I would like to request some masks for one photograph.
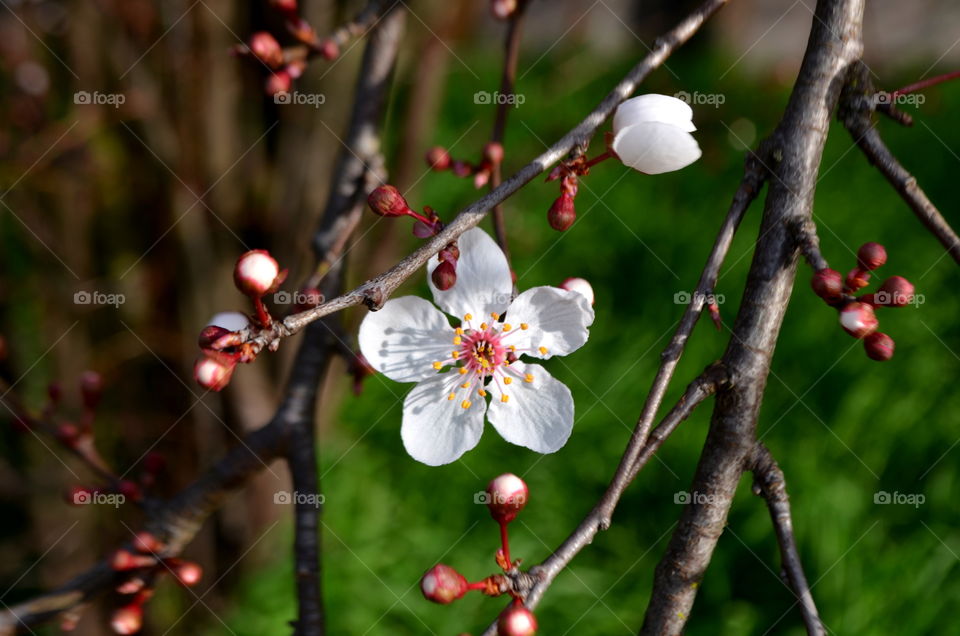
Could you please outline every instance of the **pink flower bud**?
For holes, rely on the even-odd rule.
[[[122,635],[130,635],[139,632],[142,627],[143,615],[143,611],[141,605],[137,603],[125,606],[118,609],[113,612],[110,623],[111,627],[115,633]]]
[[[268,96],[273,96],[285,93],[289,93],[292,87],[292,76],[287,70],[282,69],[268,76],[265,85],[265,91]]]
[[[173,568],[173,572],[179,582],[185,586],[191,587],[197,584],[202,579],[202,569],[197,563],[186,561],[181,561]]]
[[[431,276],[434,285],[441,291],[445,291],[453,287],[457,279],[456,270],[454,264],[448,260],[444,260],[440,265],[435,268]]]
[[[229,382],[236,364],[231,364],[229,361],[204,355],[199,357],[195,363],[194,370],[194,377],[198,384],[206,389],[214,391],[221,391]]]
[[[512,605],[501,613],[497,624],[499,636],[535,636],[537,629],[537,622],[532,612],[524,606],[516,605]]]
[[[454,175],[462,178],[468,176],[473,173],[473,169],[470,164],[461,160],[454,160],[451,165]]]
[[[517,10],[517,0],[491,0],[491,12],[494,18],[501,20],[506,20]]]
[[[858,251],[857,256],[859,267],[865,270],[873,270],[878,268],[885,264],[887,259],[887,254],[885,248],[880,244],[873,242],[868,242],[861,246]]]
[[[242,255],[238,260],[234,270],[234,281],[238,289],[247,296],[258,298],[269,292],[275,285],[280,274],[280,269],[276,260],[272,258],[266,250],[251,250]]]
[[[146,531],[141,531],[136,534],[132,542],[133,547],[137,550],[144,553],[156,553],[160,552],[165,548],[164,544],[151,533]]]
[[[437,256],[441,261],[449,261],[455,264],[460,258],[460,249],[456,243],[451,243],[444,248],[443,248]]]
[[[488,142],[483,149],[483,159],[488,162],[495,165],[499,164],[503,161],[504,155],[504,149],[501,143],[495,142]]]
[[[873,307],[868,304],[854,301],[847,304],[840,312],[840,322],[842,327],[852,336],[856,338],[864,338],[877,330],[878,322]]]
[[[274,70],[283,64],[283,52],[281,47],[277,40],[269,33],[265,31],[260,31],[251,35],[248,43],[248,47],[253,55],[259,60]]]
[[[877,305],[889,307],[903,307],[913,302],[915,290],[913,284],[903,277],[899,276],[892,276],[883,282],[881,286],[875,295],[875,301]]]
[[[499,476],[490,482],[486,490],[488,497],[487,505],[493,518],[500,523],[507,523],[513,520],[526,505],[529,494],[528,487],[522,479],[510,472]]]
[[[134,569],[154,566],[157,562],[155,558],[145,555],[138,555],[122,549],[115,552],[110,562],[111,568],[116,571],[124,571]]]
[[[878,361],[886,361],[892,358],[895,350],[895,344],[892,338],[886,334],[879,332],[875,332],[864,338],[864,345],[867,356],[872,359]]]
[[[593,306],[595,297],[593,289],[589,282],[582,278],[567,278],[561,283],[560,288],[565,290],[572,291],[579,293],[588,299],[589,303]]]
[[[847,274],[845,282],[847,287],[851,290],[855,291],[861,289],[869,284],[870,275],[868,271],[864,270],[859,267],[856,267]]]
[[[564,231],[570,228],[576,219],[576,215],[573,197],[565,192],[552,203],[547,215],[548,222],[552,228],[558,231]]]
[[[435,171],[442,171],[446,170],[450,167],[452,160],[448,152],[445,148],[437,146],[430,149],[426,155],[426,161],[429,167]]]
[[[321,42],[319,49],[320,54],[325,60],[331,61],[337,58],[340,54],[340,48],[336,41],[331,39],[326,39]]]
[[[832,302],[837,300],[842,296],[844,282],[842,275],[837,271],[829,268],[825,268],[816,272],[811,281],[811,286],[817,296],[828,302]]]
[[[200,333],[198,340],[199,347],[202,349],[207,349],[212,347],[221,337],[231,333],[228,329],[215,325],[207,325]]]
[[[99,403],[103,389],[103,380],[100,374],[91,370],[83,372],[80,377],[80,390],[83,403],[85,408],[93,411]]]
[[[411,211],[406,201],[397,188],[391,185],[384,185],[376,188],[370,193],[367,200],[368,204],[374,213],[387,217],[394,217],[405,216]]]
[[[451,567],[443,564],[438,564],[426,572],[421,579],[421,591],[426,599],[441,604],[448,604],[464,596],[468,589],[468,584],[466,580],[461,574]]]
[[[488,168],[484,168],[484,169],[477,171],[474,176],[474,187],[478,189],[483,187],[488,183],[491,176],[490,170]]]

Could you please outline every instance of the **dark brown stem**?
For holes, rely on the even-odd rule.
[[[770,452],[763,444],[757,442],[749,467],[755,478],[754,492],[764,498],[768,507],[780,550],[783,571],[800,604],[805,625],[809,636],[824,636],[826,632],[820,618],[805,575],[794,535],[791,513],[784,475],[781,469]]]
[[[955,79],[960,78],[960,70],[925,79],[908,85],[894,91],[891,95],[909,94],[929,87]]]
[[[880,172],[901,196],[924,226],[936,237],[955,261],[960,265],[960,238],[918,184],[915,178],[899,162],[884,143],[872,120],[874,90],[866,66],[858,62],[851,70],[843,93],[840,116],[842,122],[867,158]]]
[[[675,635],[683,633],[700,585],[726,521],[734,493],[755,446],[756,424],[773,353],[793,287],[798,251],[791,228],[811,218],[815,186],[831,116],[849,66],[861,57],[863,0],[819,0],[799,75],[784,115],[772,138],[774,163],[758,239],[741,306],[733,327],[733,336],[722,359],[731,382],[718,390],[711,424],[690,491],[697,494],[684,509],[665,554],[655,570],[653,589],[641,633],[645,635]]]

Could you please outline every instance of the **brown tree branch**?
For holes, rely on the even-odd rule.
[[[676,635],[683,631],[708,564],[725,525],[733,495],[755,446],[756,424],[774,349],[793,287],[798,251],[791,227],[812,217],[813,194],[830,120],[849,66],[859,59],[862,50],[861,29],[864,0],[819,0],[801,69],[783,118],[772,137],[774,162],[761,228],[740,309],[734,324],[732,338],[722,361],[730,377],[730,384],[718,390],[712,421],[691,488],[698,496],[685,507],[665,554],[655,570],[654,585],[641,633],[647,635]]]
[[[770,452],[762,443],[757,442],[749,467],[755,478],[754,492],[764,498],[768,507],[780,550],[783,570],[801,608],[808,635],[813,636],[825,636],[826,632],[820,618],[806,579],[794,536],[791,513],[784,475],[781,469]]]
[[[960,265],[960,238],[936,207],[917,183],[916,179],[900,163],[884,143],[872,120],[872,113],[875,109],[875,91],[865,65],[860,61],[851,68],[841,99],[840,119],[870,163],[875,166],[901,196],[924,226],[934,235],[956,262]]]

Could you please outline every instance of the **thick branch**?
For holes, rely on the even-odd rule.
[[[872,120],[871,115],[875,107],[875,91],[865,65],[859,61],[851,70],[842,97],[840,116],[842,122],[867,158],[880,172],[901,196],[924,226],[934,235],[956,262],[960,265],[960,238],[917,183],[915,177],[903,167],[884,143]]]
[[[756,423],[775,346],[793,286],[798,251],[791,228],[811,218],[814,189],[831,116],[849,65],[860,57],[863,0],[819,0],[800,72],[783,118],[772,138],[775,158],[762,223],[742,303],[733,328],[733,336],[722,360],[732,382],[719,390],[708,435],[690,492],[697,494],[684,509],[666,553],[656,568],[653,591],[641,634],[672,635],[682,633],[710,559],[724,527],[735,490],[754,448]]]
[[[826,632],[822,624],[808,584],[806,579],[794,536],[791,514],[784,474],[770,452],[763,444],[758,442],[755,447],[750,467],[755,479],[754,491],[765,499],[769,510],[780,550],[783,570],[790,585],[800,603],[805,625],[809,636],[824,636]]]

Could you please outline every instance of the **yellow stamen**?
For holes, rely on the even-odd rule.
[[[504,384],[507,385],[511,384],[513,380],[509,377],[504,377],[503,380]]]
[[[462,336],[464,332],[462,328],[461,327],[457,327],[456,329],[455,327],[455,334],[459,336]]]
[[[451,401],[456,398],[454,393],[450,393],[448,396],[448,401]]]
[[[468,409],[471,405],[471,403],[469,400],[465,400],[461,403],[461,407],[464,409]]]
[[[453,344],[456,345],[461,345],[462,343],[462,339],[460,336],[456,336],[453,340]]]
[[[548,353],[548,349],[545,347],[541,346],[538,350],[542,355],[546,355]]]
[[[464,315],[464,320],[469,321],[473,319],[472,314],[468,313]]]
[[[488,329],[488,327],[487,323],[483,322],[485,323],[481,323],[480,327],[482,331],[484,331]]]
[[[461,384],[461,388],[469,388],[470,384],[469,382],[464,382],[466,383]]]
[[[501,398],[501,402],[503,403],[507,403],[509,399],[509,396],[506,394],[502,394]]]
[[[533,375],[530,373],[526,373],[524,377],[524,381],[528,383],[533,383],[534,379]]]
[[[508,323],[504,323],[502,327],[503,332],[506,332],[511,330],[512,326]]]
[[[460,375],[464,375],[467,373],[467,369],[465,367],[461,367],[457,370]]]
[[[511,345],[507,348],[511,351],[515,352],[516,351],[516,347],[515,345]]]
[[[459,355],[459,351],[454,350],[454,351],[451,352],[452,357],[454,360],[458,359]]]
[[[529,327],[530,326],[526,323],[521,323],[521,325],[520,325],[522,330],[527,330]]]
[[[443,367],[442,363],[438,361],[432,363],[432,365],[434,369],[439,370]]]
[[[481,397],[486,397],[487,394],[485,390],[479,388],[478,393]]]
[[[499,320],[499,314],[495,312],[493,312],[490,314],[494,321]]]

